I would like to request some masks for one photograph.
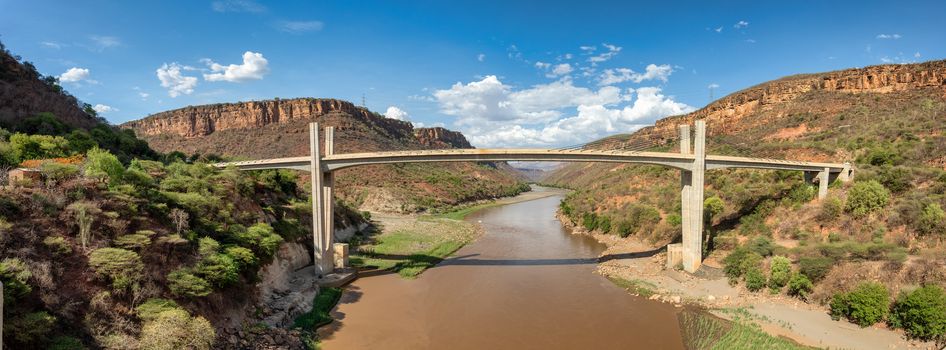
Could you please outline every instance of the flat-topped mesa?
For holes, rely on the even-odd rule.
[[[431,128],[418,128],[414,129],[414,135],[420,143],[428,147],[441,149],[446,148],[474,148],[468,141],[462,133],[446,129],[442,127],[433,127]]]
[[[812,91],[823,91],[847,93],[887,93],[918,89],[942,89],[946,96],[946,60],[940,60],[914,64],[891,64],[848,69],[824,73],[794,75],[761,84],[733,93],[689,114],[665,118],[656,122],[654,126],[644,128],[635,133],[634,138],[658,142],[671,140],[676,136],[676,125],[692,123],[695,119],[705,119],[712,134],[729,134],[769,121],[763,120],[742,120],[747,116],[760,109],[765,110],[771,106],[793,100]]]
[[[140,120],[124,123],[121,127],[135,129],[138,135],[147,136],[163,134],[172,134],[189,138],[209,135],[215,132],[232,129],[247,129],[258,128],[268,125],[303,120],[314,120],[321,116],[337,112],[381,126],[386,129],[399,129],[399,134],[410,134],[411,124],[407,122],[386,118],[349,102],[335,99],[302,98],[278,99],[271,100],[228,103],[186,107],[154,114]]]

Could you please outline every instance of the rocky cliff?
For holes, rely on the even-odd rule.
[[[414,135],[420,143],[428,147],[435,148],[474,148],[468,141],[462,133],[450,130],[440,127],[434,127],[432,128],[418,128],[414,130]]]
[[[666,118],[656,122],[654,126],[645,128],[635,133],[634,138],[658,143],[676,139],[676,124],[692,123],[696,119],[706,119],[710,134],[733,134],[772,121],[764,119],[745,119],[745,117],[773,109],[811,93],[844,93],[849,94],[872,93],[886,94],[913,90],[928,89],[936,90],[942,96],[946,96],[946,59],[916,64],[905,64],[883,65],[849,69],[824,73],[795,75],[757,85],[734,93],[711,103],[699,110],[685,115]],[[813,105],[809,107],[825,113],[838,106],[828,105]]]

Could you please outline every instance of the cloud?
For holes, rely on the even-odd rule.
[[[616,46],[605,43],[601,44],[607,49],[607,52],[603,52],[595,56],[588,57],[588,62],[592,62],[591,63],[593,67],[599,63],[605,62],[611,59],[619,53],[622,49],[622,47]]]
[[[547,70],[551,65],[550,63],[540,62],[542,61],[538,61],[534,64],[536,68],[544,70]]]
[[[917,52],[914,54],[914,58],[918,58],[917,59],[921,58],[921,54],[918,52]]]
[[[161,83],[161,86],[168,89],[169,96],[173,98],[181,95],[182,94],[191,94],[196,86],[198,82],[196,77],[183,75],[181,71],[184,67],[176,63],[168,64],[166,63],[156,70],[156,74]]]
[[[749,24],[748,22],[744,20],[740,20],[740,21],[733,25],[734,28],[739,29],[745,28],[749,26]]]
[[[51,41],[44,41],[39,44],[43,46],[44,47],[54,49],[61,49],[61,48],[66,45],[57,42]]]
[[[476,57],[479,62],[484,62],[486,57],[486,55],[482,53],[481,53],[476,56]]]
[[[745,41],[748,43],[753,44],[757,42],[756,40],[752,39],[746,39]]]
[[[721,33],[723,29],[723,27],[721,26],[714,29],[714,31],[718,33]]]
[[[592,45],[590,46],[579,46],[580,50],[584,51],[589,53],[594,51],[598,48],[597,47]]]
[[[203,75],[204,79],[208,81],[217,81],[240,82],[251,80],[261,80],[263,76],[269,72],[268,62],[261,53],[255,53],[247,50],[242,56],[243,60],[243,64],[232,64],[225,66],[216,63],[209,59],[202,60],[210,68],[213,73]]]
[[[77,83],[84,80],[88,80],[90,76],[90,70],[83,68],[72,67],[63,73],[59,76],[59,81],[66,83]]]
[[[385,117],[397,120],[407,121],[409,114],[405,111],[395,106],[389,106],[384,114]]]
[[[109,48],[121,46],[121,42],[119,38],[112,36],[100,36],[94,35],[89,37],[93,45],[92,49],[98,51],[102,51]]]
[[[119,110],[117,109],[107,105],[101,104],[97,104],[93,106],[93,110],[94,110],[98,113],[105,113],[117,111]]]
[[[293,34],[300,34],[308,32],[321,31],[324,27],[324,23],[320,21],[311,20],[313,21],[281,21],[277,23],[276,28],[281,31]]]
[[[212,9],[217,12],[249,12],[253,13],[264,12],[267,8],[251,0],[223,0],[212,2]]]
[[[658,80],[666,82],[674,69],[668,64],[657,65],[653,64],[649,64],[645,69],[645,73],[639,73],[627,68],[605,69],[598,79],[600,85],[610,85],[630,81],[636,83],[640,83],[647,80]]]
[[[890,39],[894,40],[899,39],[902,37],[900,34],[878,34],[876,37],[876,39]]]
[[[707,86],[709,89],[713,89],[718,88],[721,86],[715,83],[712,83]]]

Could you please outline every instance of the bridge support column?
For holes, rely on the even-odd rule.
[[[329,272],[334,271],[335,266],[334,227],[334,195],[333,191],[334,185],[334,172],[329,171],[323,174],[323,185],[322,185],[324,201],[323,212],[325,229],[324,234],[326,243],[324,260],[327,261],[326,267],[330,269]],[[327,156],[334,154],[334,127],[326,127],[324,137],[325,147],[324,154]]]
[[[309,123],[310,143],[310,173],[311,177],[313,236],[314,257],[313,261],[316,274],[320,276],[333,272],[333,265],[330,240],[326,239],[331,235],[326,233],[325,199],[323,190],[324,182],[324,175],[322,171],[319,138],[319,128],[318,123]]]
[[[682,187],[682,223],[683,267],[685,271],[692,273],[698,270],[702,262],[703,205],[705,173],[705,138],[706,134],[705,121],[697,119],[695,126],[693,144],[693,153],[695,158],[690,172],[683,171],[681,177]]]
[[[692,171],[681,170],[681,223],[683,236],[687,237],[690,224],[690,216],[685,214],[689,213],[690,204],[690,196],[692,188]],[[683,243],[667,245],[667,262],[666,264],[668,268],[673,268],[683,263],[683,259],[686,241],[685,237]],[[690,137],[690,130],[689,125],[679,125],[680,143],[680,154],[691,154]]]

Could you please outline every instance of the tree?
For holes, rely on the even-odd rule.
[[[60,157],[64,157],[69,148],[68,141],[62,137],[58,136],[42,135],[29,135],[21,133],[15,133],[10,138],[10,145],[13,155],[18,162],[31,159],[42,159]]]
[[[97,249],[89,254],[89,263],[92,267],[99,275],[111,279],[113,287],[118,290],[123,290],[133,285],[140,279],[143,269],[143,264],[138,254],[132,251],[120,248],[114,248],[109,247]]]
[[[902,295],[892,308],[890,319],[890,324],[896,328],[903,328],[910,337],[925,340],[943,340],[946,335],[946,293],[940,286],[928,285]]]
[[[925,206],[925,207],[920,215],[918,222],[918,229],[920,233],[925,234],[943,233],[944,220],[946,220],[946,214],[938,203],[932,203]]]
[[[704,209],[705,217],[707,222],[711,222],[714,217],[719,214],[722,213],[725,208],[725,204],[721,198],[717,196],[712,196],[704,200]]]
[[[79,236],[81,245],[84,251],[90,242],[91,238],[91,227],[96,215],[102,211],[93,202],[85,201],[79,201],[71,204],[66,208],[67,210],[76,221],[79,231]]]
[[[839,293],[835,295],[830,303],[831,314],[833,318],[837,319],[841,317],[845,317],[850,321],[863,327],[867,327],[883,320],[887,315],[890,302],[889,294],[885,286],[875,282],[867,282],[859,285],[852,291],[845,293]]]
[[[850,191],[847,201],[846,210],[851,213],[854,217],[863,217],[887,205],[890,197],[890,191],[885,188],[882,184],[874,180],[863,182],[859,182],[854,185]]]
[[[177,308],[159,312],[154,320],[144,324],[141,332],[140,349],[147,350],[168,350],[179,349],[202,350],[210,349],[215,335],[214,327],[203,317],[192,317],[187,311]]]
[[[84,174],[88,177],[98,179],[104,181],[108,180],[111,185],[116,185],[120,183],[125,169],[117,157],[116,157],[106,150],[103,150],[97,147],[94,147],[87,152],[87,161]]]
[[[180,235],[182,231],[188,228],[189,214],[185,211],[179,208],[175,208],[170,210],[170,217],[175,226],[177,235]]]

